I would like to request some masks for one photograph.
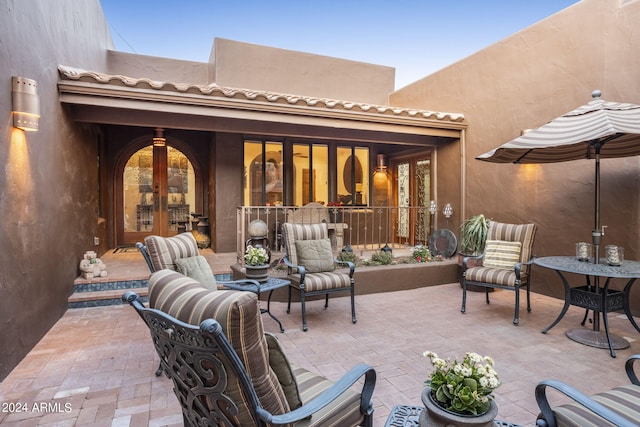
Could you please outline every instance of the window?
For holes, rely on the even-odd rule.
[[[270,206],[284,204],[284,199],[282,143],[278,142],[252,141],[245,141],[244,146],[244,168],[245,172],[244,181],[244,204],[248,206]]]
[[[355,147],[337,147],[337,201],[345,205],[367,205],[369,197],[369,151],[367,148]]]
[[[310,202],[328,203],[328,148],[326,145],[310,144],[293,144],[293,156],[294,172],[293,170],[294,188],[293,201],[294,205],[302,206]]]

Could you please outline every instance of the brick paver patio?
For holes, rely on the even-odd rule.
[[[347,297],[332,298],[327,313],[319,300],[308,305],[309,332],[301,332],[299,303],[287,316],[285,303],[272,303],[272,312],[280,318],[286,331],[282,334],[273,320],[264,315],[265,329],[278,335],[293,362],[335,379],[356,363],[365,362],[376,367],[378,378],[375,393],[375,426],[382,426],[393,406],[400,404],[419,405],[423,382],[430,371],[429,361],[421,356],[425,350],[433,350],[442,357],[461,356],[467,351],[493,356],[503,384],[497,391],[499,418],[523,425],[533,425],[538,411],[534,397],[534,386],[543,378],[556,378],[569,383],[590,394],[626,382],[623,365],[627,356],[640,352],[639,336],[624,316],[614,313],[610,316],[610,330],[631,340],[630,348],[618,351],[618,358],[610,358],[608,351],[584,346],[567,339],[566,329],[578,327],[584,312],[573,306],[562,321],[547,336],[539,333],[560,311],[561,301],[533,293],[531,314],[523,310],[519,327],[512,326],[513,292],[493,292],[491,305],[484,304],[484,293],[469,293],[466,315],[459,312],[461,292],[458,283],[412,290],[357,296],[357,324],[351,324]],[[131,307],[118,306],[69,310],[41,341],[0,385],[0,425],[12,426],[177,426],[182,424],[181,412],[167,378],[153,376],[158,363],[146,328]]]

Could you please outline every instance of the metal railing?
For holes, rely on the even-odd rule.
[[[280,227],[285,222],[307,223],[326,222],[331,230],[335,230],[338,235],[338,251],[348,245],[353,249],[370,250],[377,250],[387,245],[391,247],[408,247],[426,243],[430,232],[430,214],[427,208],[383,206],[370,207],[352,206],[329,206],[321,208],[307,209],[307,207],[291,206],[242,206],[237,208],[237,259],[240,264],[244,263],[244,250],[250,237],[248,232],[249,224],[256,219],[266,223],[269,231],[266,237],[272,251],[284,251],[284,244]]]

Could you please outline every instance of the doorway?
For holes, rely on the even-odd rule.
[[[116,220],[117,241],[119,245],[133,244],[149,235],[171,236],[176,234],[184,227],[189,227],[192,212],[196,212],[196,174],[192,163],[184,153],[175,147],[166,145],[160,146],[148,145],[139,149],[129,156],[124,165],[117,173]]]
[[[391,168],[395,171],[394,190],[397,204],[396,233],[395,239],[396,243],[408,244],[412,246],[427,243],[431,230],[431,220],[429,208],[432,193],[431,182],[431,159],[430,152],[409,157],[398,158],[391,160]]]

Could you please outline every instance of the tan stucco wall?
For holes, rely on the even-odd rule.
[[[583,0],[576,4],[435,74],[429,76],[393,94],[391,100],[393,104],[446,111],[458,111],[464,114],[469,125],[466,143],[466,217],[481,212],[493,219],[506,222],[536,222],[539,226],[534,253],[539,256],[575,253],[574,242],[590,241],[594,220],[594,162],[586,160],[558,164],[538,165],[495,164],[477,161],[474,157],[518,136],[522,130],[538,126],[589,101],[593,89],[602,89],[604,100],[640,103],[640,18],[640,2],[630,2],[623,8],[619,0]],[[603,244],[624,245],[626,258],[640,259],[640,157],[622,159],[607,159],[602,161],[601,173],[602,181],[601,223],[608,226]],[[561,296],[556,276],[537,268],[533,288]],[[437,179],[444,179],[440,168]]]
[[[214,44],[210,61],[214,65],[213,77],[218,85],[316,97],[386,105],[388,101],[388,96],[394,89],[395,69],[391,67],[324,56],[216,38]]]
[[[144,78],[166,82],[175,82],[206,85],[210,83],[208,77],[209,64],[197,62],[134,54],[110,50],[107,55],[108,61],[108,68],[105,70],[99,70],[110,74],[121,75],[137,78]]]
[[[57,320],[66,309],[68,296],[72,293],[73,280],[78,276],[78,264],[85,251],[94,249],[93,236],[99,235],[97,189],[98,174],[96,164],[99,134],[90,127],[76,125],[70,121],[58,100],[57,85],[58,76],[57,65],[66,63],[90,69],[105,69],[105,51],[113,46],[98,0],[62,0],[53,2],[42,0],[6,0],[0,3],[0,80],[0,118],[0,163],[3,169],[0,178],[0,301],[0,381],[4,378],[18,362]],[[15,75],[37,80],[41,114],[39,131],[26,133],[14,130],[11,124],[11,78]],[[73,31],[68,30],[73,22]]]

